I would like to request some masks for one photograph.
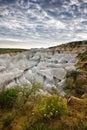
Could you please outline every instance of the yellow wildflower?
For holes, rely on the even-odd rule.
[[[31,114],[34,115],[34,112]]]
[[[51,111],[50,113],[51,117],[53,114]]]
[[[44,117],[46,117],[46,114],[44,114]]]

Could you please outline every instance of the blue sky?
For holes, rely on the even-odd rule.
[[[72,41],[83,40],[87,40],[87,0],[0,0],[0,47],[9,48],[29,48],[46,47],[53,46],[64,43]]]

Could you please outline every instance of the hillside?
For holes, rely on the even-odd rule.
[[[86,47],[87,43],[81,42],[74,42],[55,47],[53,47],[46,49],[32,49],[18,54],[14,56],[11,56],[7,54],[3,55],[0,55],[0,130],[87,130],[87,49]]]
[[[87,50],[87,41],[73,41],[75,42],[66,43],[68,44],[63,44],[58,46],[50,47],[50,50],[56,52],[63,52],[65,51],[70,52],[68,51],[73,52],[78,52],[76,53],[82,52],[86,50]]]

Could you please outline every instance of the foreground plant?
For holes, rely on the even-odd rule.
[[[3,109],[8,109],[13,107],[16,101],[18,94],[20,90],[19,91],[19,87],[14,87],[16,88],[11,88],[3,90],[0,92],[0,107]]]
[[[32,114],[37,118],[48,119],[48,120],[52,119],[59,118],[67,113],[67,106],[63,101],[58,95],[51,95],[53,96],[48,96],[43,99],[42,100],[42,104],[39,105],[39,104],[36,105],[33,110]]]

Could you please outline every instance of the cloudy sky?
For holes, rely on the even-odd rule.
[[[87,0],[0,0],[0,48],[4,47],[5,48],[29,48],[44,47],[53,46],[71,41],[82,40],[87,40]]]

